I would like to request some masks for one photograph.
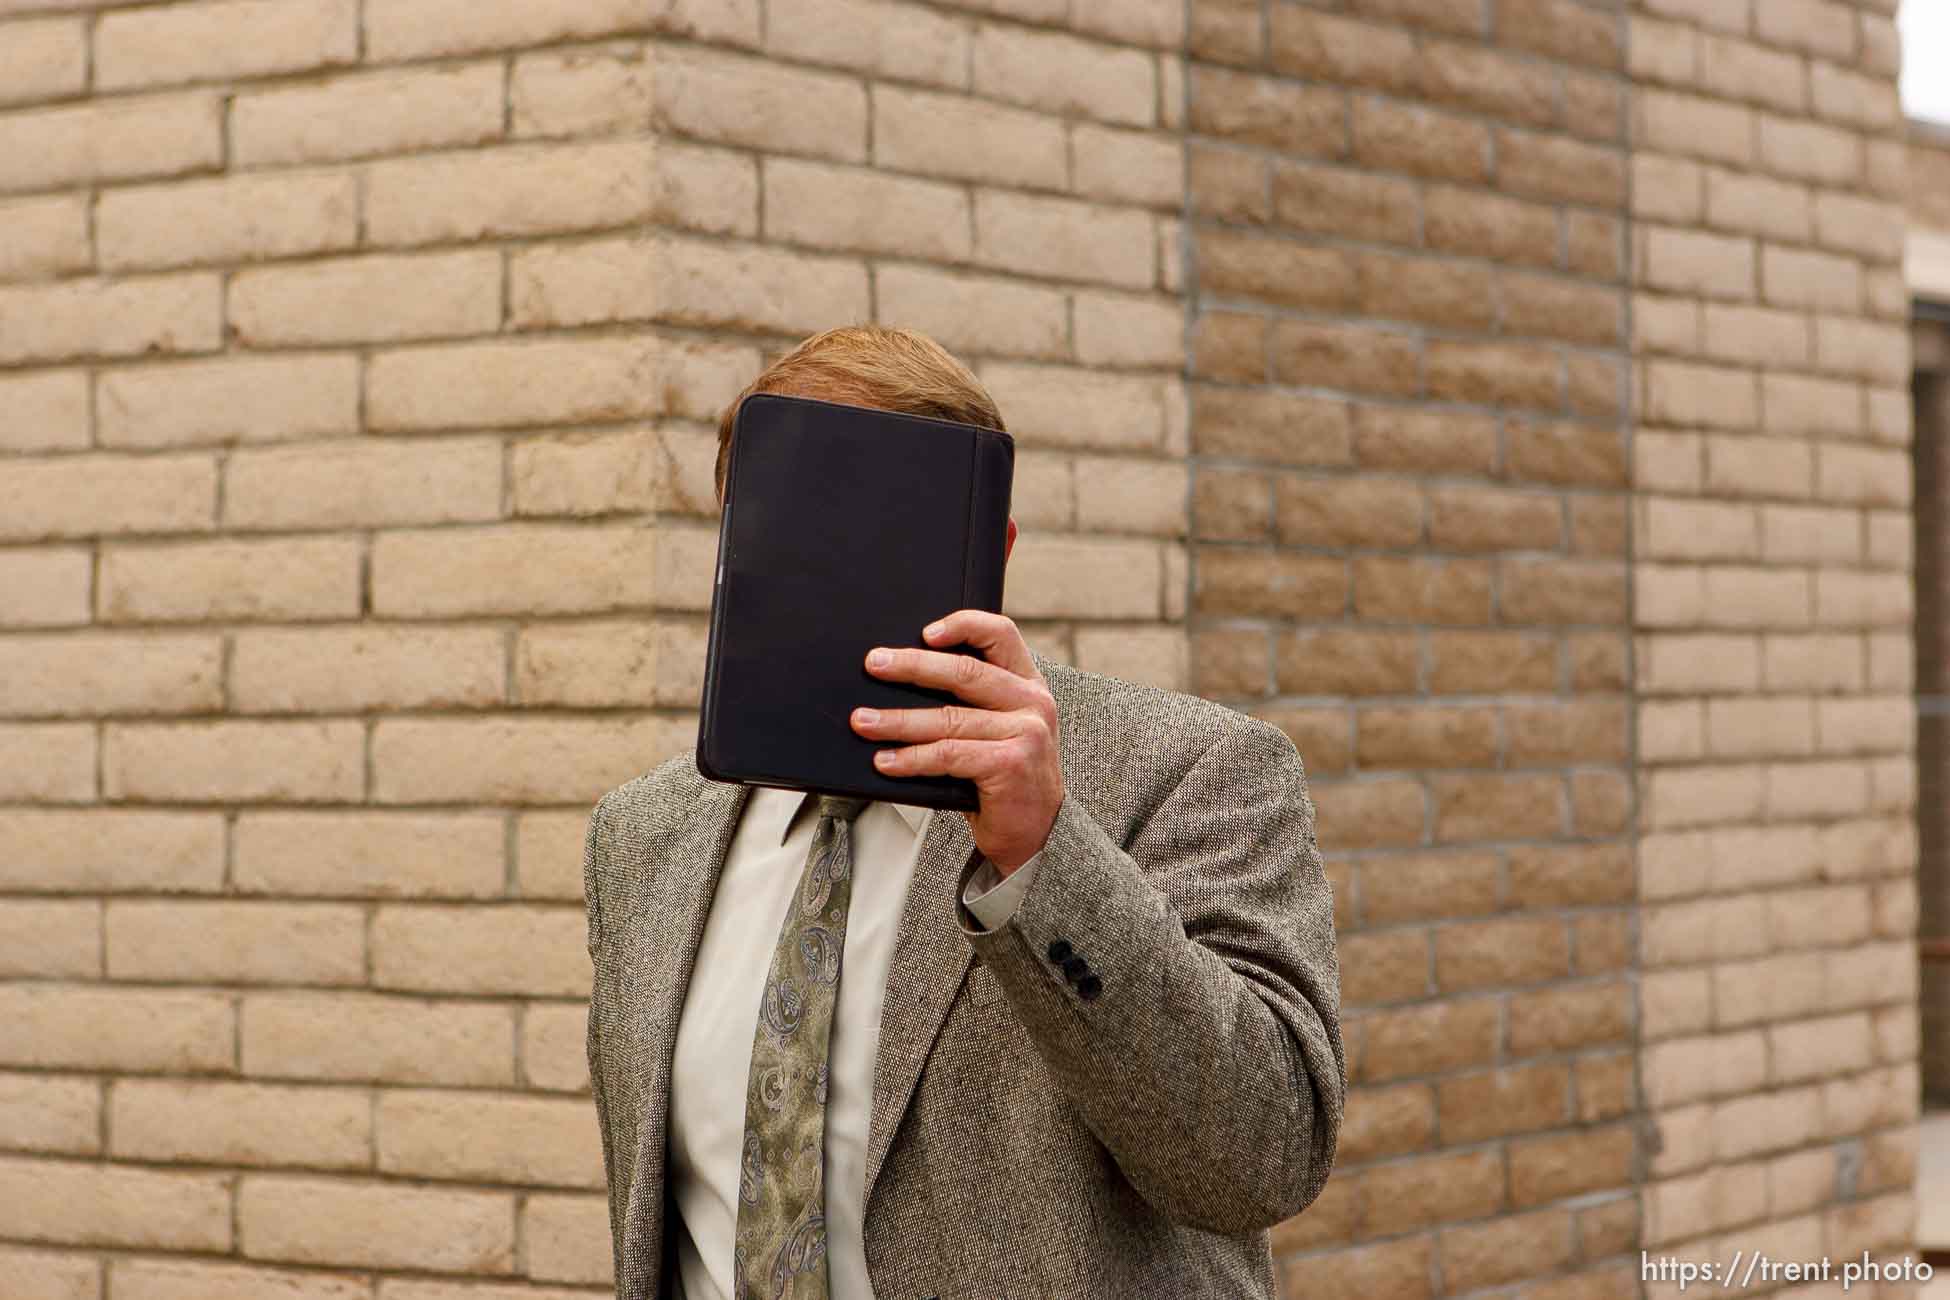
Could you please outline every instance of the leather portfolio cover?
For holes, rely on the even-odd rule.
[[[972,425],[812,399],[760,393],[746,398],[736,414],[722,511],[696,763],[707,778],[953,809],[977,808],[974,783],[957,777],[884,777],[872,764],[874,750],[898,744],[861,737],[848,721],[854,707],[925,708],[955,701],[949,693],[874,678],[864,667],[865,654],[874,646],[923,647],[922,627],[959,608],[1000,611],[1014,453],[1010,435]]]

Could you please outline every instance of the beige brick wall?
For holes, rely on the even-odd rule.
[[[1307,762],[1338,907],[1351,1092],[1337,1171],[1317,1205],[1275,1234],[1288,1295],[1429,1297],[1552,1278],[1551,1295],[1633,1294],[1639,1206],[1634,1190],[1631,810],[1627,567],[1625,18],[1614,6],[1470,0],[1329,5],[1198,0],[1192,10],[1190,91],[1193,326],[1191,457],[1195,475],[1191,619],[1195,687],[1286,728]]]
[[[1649,1120],[1643,1242],[1654,1253],[1727,1258],[1742,1247],[1789,1259],[1910,1250],[1917,1094],[1910,420],[1907,298],[1902,277],[1904,161],[1891,0],[1708,5],[1642,0],[1630,14],[1634,101],[1635,609],[1639,819],[1642,1086]]]
[[[163,6],[0,0],[0,1025],[0,1291],[10,1296],[450,1300],[469,1278],[547,1300],[606,1291],[611,1268],[601,1154],[586,1087],[580,838],[593,799],[692,741],[715,537],[711,474],[717,412],[768,358],[815,329],[861,319],[924,327],[977,366],[1021,439],[1008,604],[1045,653],[1129,677],[1183,686],[1188,493],[1179,240],[1183,21],[1178,3],[940,4],[734,0],[196,0]]]
[[[21,1294],[93,1300],[425,1300],[608,1293],[607,1211],[585,1066],[580,837],[595,796],[691,743],[714,543],[713,424],[726,398],[805,332],[865,318],[926,329],[975,365],[1020,439],[1007,608],[1055,658],[1217,697],[1286,727],[1308,763],[1339,907],[1352,1091],[1338,1173],[1316,1206],[1275,1233],[1290,1296],[1636,1296],[1638,1251],[1838,1256],[1907,1242],[1917,1083],[1908,354],[1891,0],[333,0],[0,0],[0,1278]]]

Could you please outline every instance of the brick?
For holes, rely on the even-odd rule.
[[[1506,754],[1511,762],[1524,766],[1551,763],[1623,762],[1627,757],[1630,729],[1626,713],[1616,701],[1597,697],[1550,705],[1510,707],[1505,710]]]
[[[313,904],[195,904],[111,902],[104,927],[110,978],[196,983],[357,984],[365,975],[364,914],[355,908]]]
[[[121,356],[214,351],[220,343],[220,281],[212,272],[114,280],[86,279],[0,288],[0,363],[62,360],[92,356]]]
[[[1353,0],[1353,7],[1356,11],[1373,17],[1460,35],[1481,35],[1485,32],[1484,8],[1480,0]]]
[[[1756,102],[1791,113],[1804,111],[1807,101],[1807,88],[1801,58],[1791,54],[1767,49],[1750,42],[1704,33],[1700,39],[1702,82],[1724,97]]]
[[[237,163],[253,165],[333,161],[479,144],[502,137],[503,74],[498,62],[456,66],[346,74],[321,83],[239,93],[232,109],[232,146]]]
[[[102,196],[97,209],[97,242],[103,267],[115,269],[157,268],[286,257],[351,248],[357,241],[357,191],[355,178],[347,174],[252,175],[113,189]],[[253,211],[257,219],[246,223],[231,219],[239,209]]]
[[[1317,1255],[1289,1261],[1284,1265],[1282,1291],[1289,1292],[1310,1288],[1328,1300],[1348,1300],[1365,1295],[1386,1295],[1404,1300],[1427,1300],[1431,1295],[1432,1242],[1426,1237],[1410,1237],[1321,1256]],[[1317,1269],[1327,1281],[1308,1281]]]
[[[1810,85],[1815,113],[1819,117],[1867,128],[1887,128],[1900,120],[1901,113],[1895,79],[1887,76],[1865,76],[1816,60],[1810,64]]]
[[[1013,617],[1156,618],[1161,615],[1158,593],[1163,580],[1165,558],[1155,544],[1124,539],[1080,540],[1046,540],[1024,548],[1011,563],[1016,574],[1006,612]]]
[[[1160,367],[1181,370],[1185,363],[1184,316],[1177,298],[1138,296],[1118,293],[1081,290],[1070,295],[1076,361],[1088,367]],[[876,278],[884,301],[891,268],[881,267]]]
[[[1323,628],[1297,631],[1280,639],[1278,669],[1282,692],[1329,695],[1402,694],[1415,690],[1417,663],[1415,638],[1405,634]]]
[[[1455,401],[1556,410],[1561,405],[1561,364],[1558,354],[1550,348],[1527,345],[1479,343],[1432,340],[1428,346],[1427,381],[1430,396]]]
[[[875,278],[880,321],[917,328],[953,351],[1020,357],[1061,357],[1067,354],[1067,306],[1063,292],[1004,279],[967,275],[927,268],[888,265],[878,268]]]
[[[1873,262],[1892,263],[1902,259],[1904,244],[1903,210],[1891,204],[1823,191],[1817,194],[1814,201],[1814,222],[1817,242],[1826,247],[1857,254]]]
[[[268,441],[352,433],[358,429],[358,361],[351,356],[287,356],[218,358],[163,367],[144,366],[101,370],[97,399],[100,441],[105,445],[154,448],[223,441]]]
[[[1241,312],[1205,311],[1198,316],[1193,327],[1193,372],[1201,378],[1261,384],[1268,378],[1268,338],[1270,322],[1267,317]]]
[[[512,135],[524,138],[553,138],[647,130],[655,110],[651,61],[644,46],[618,43],[600,46],[533,52],[516,57],[507,86],[507,114]],[[497,92],[492,127],[499,133],[501,97]],[[499,62],[479,65],[500,72]]]
[[[1041,113],[961,97],[888,86],[876,86],[873,104],[873,162],[882,167],[986,183],[1051,189],[1065,187],[1068,177],[1066,134],[1061,123]]]
[[[1697,224],[1706,210],[1704,190],[1706,169],[1694,161],[1650,153],[1634,153],[1630,161],[1632,181],[1631,210],[1633,215],[1650,220],[1687,224]]]
[[[0,376],[0,408],[10,412],[9,420],[0,427],[0,448],[12,452],[47,450],[74,450],[87,447],[90,440],[90,408],[87,373],[77,370],[67,371],[27,372]]]
[[[0,1247],[0,1268],[20,1294],[20,1300],[98,1300],[101,1295],[101,1269],[98,1260],[92,1257],[57,1254],[53,1252]]]
[[[1501,861],[1495,853],[1451,849],[1435,852],[1398,855],[1367,860],[1362,867],[1360,882],[1363,919],[1372,924],[1419,920],[1437,920],[1487,914],[1497,906]]]
[[[0,1204],[6,1207],[0,1226],[12,1238],[79,1245],[166,1250],[228,1251],[232,1246],[229,1179],[212,1173],[167,1172],[83,1162],[0,1158]]]
[[[497,332],[500,326],[502,289],[501,257],[497,252],[485,250],[446,254],[365,257],[238,272],[230,281],[228,311],[232,337],[249,347],[392,341]]]
[[[410,1177],[473,1182],[534,1184],[601,1189],[605,1186],[601,1130],[587,1122],[587,1104],[581,1100],[523,1097],[482,1097],[475,1091],[435,1092],[387,1090],[376,1107],[377,1167],[381,1172]]]
[[[1843,373],[1886,384],[1898,384],[1910,366],[1905,348],[1906,332],[1901,325],[1831,317],[1818,317],[1815,322],[1817,368],[1832,373]]]
[[[1431,491],[1429,501],[1429,530],[1431,545],[1446,550],[1479,551],[1558,548],[1562,541],[1563,506],[1559,497],[1546,494],[1483,489],[1438,487]]]
[[[502,447],[496,439],[455,439],[434,446],[370,444],[366,440],[239,452],[228,462],[224,522],[233,527],[337,528],[492,519],[500,514]]]
[[[1201,554],[1192,606],[1200,614],[1224,617],[1252,616],[1294,619],[1332,619],[1344,614],[1348,597],[1348,580],[1345,562],[1337,558],[1287,555],[1269,551],[1214,548]]]
[[[645,26],[670,34],[750,45],[758,44],[758,7],[754,0],[596,0],[571,10],[541,9],[512,0],[374,0],[365,13],[367,59],[401,61],[505,48],[543,45],[566,39],[596,37]]]
[[[525,704],[576,707],[613,707],[624,704],[690,707],[701,696],[703,643],[686,625],[632,621],[625,623],[598,622],[523,629],[515,648],[514,679],[516,696]]]
[[[236,1263],[201,1263],[188,1260],[115,1260],[110,1266],[116,1294],[126,1300],[246,1300],[273,1293],[287,1300],[365,1300],[365,1286],[345,1279],[244,1266]]]
[[[83,23],[74,19],[50,18],[12,22],[7,27],[8,48],[0,57],[0,104],[28,103],[59,98],[82,93],[87,81],[87,34]]]
[[[463,1086],[506,1086],[513,1082],[514,1014],[508,1006],[333,991],[329,993],[265,993],[246,995],[242,1005],[240,1026],[242,1071],[252,1078],[318,1079]]]
[[[452,344],[384,352],[373,357],[367,366],[366,415],[372,430],[409,430],[473,426],[502,427],[544,423],[610,420],[657,413],[661,349],[655,340],[622,338]]]
[[[212,710],[220,707],[221,646],[215,638],[199,635],[120,636],[98,632],[9,637],[0,648],[0,716],[91,716]]]
[[[1356,100],[1352,118],[1353,155],[1364,168],[1438,180],[1481,183],[1490,178],[1491,132],[1482,123],[1419,106],[1366,98]],[[1278,148],[1277,139],[1265,142]]]
[[[1855,27],[1850,7],[1825,0],[1782,0],[1764,13],[1757,10],[1754,16],[1755,34],[1763,40],[1831,58],[1846,59],[1854,53]]]
[[[67,987],[39,981],[0,988],[0,1009],[6,1012],[10,1033],[0,1049],[0,1065],[116,1071],[228,1072],[234,1068],[235,1022],[230,997],[216,993]]]
[[[1775,368],[1806,367],[1812,350],[1809,322],[1805,315],[1759,308],[1708,303],[1703,306],[1704,352],[1712,358]]]
[[[1743,430],[1755,427],[1759,414],[1759,389],[1752,371],[1671,362],[1653,362],[1639,368],[1643,394],[1642,411],[1654,422]]]
[[[1441,926],[1436,932],[1436,977],[1444,994],[1489,988],[1538,984],[1569,974],[1570,954],[1567,927],[1558,919],[1526,919]]]
[[[1154,282],[1150,217],[1138,211],[1064,199],[982,190],[976,192],[974,261],[1018,273],[1075,279],[1132,288],[1146,288]]]
[[[1412,34],[1395,27],[1358,21],[1301,7],[1273,6],[1267,14],[1268,58],[1274,70],[1311,81],[1401,94],[1415,90],[1417,74],[1416,45]]]
[[[236,1198],[239,1247],[250,1257],[305,1263],[497,1273],[511,1273],[514,1259],[514,1196],[510,1193],[257,1174],[241,1181]]]
[[[222,105],[215,93],[180,92],[157,95],[117,97],[103,101],[20,112],[0,117],[0,192],[51,189],[111,181],[177,176],[215,169],[222,164]]]
[[[1890,573],[1866,574],[1823,570],[1816,573],[1815,600],[1815,621],[1822,626],[1854,626],[1887,627],[1901,624],[1912,618],[1914,599],[1913,588],[1906,575]]]
[[[97,743],[93,727],[83,723],[48,723],[0,727],[0,798],[26,803],[91,802],[96,796]]]
[[[1141,534],[1164,537],[1184,537],[1187,532],[1188,469],[1183,463],[1117,458],[1090,458],[1077,463],[1077,510],[1079,526],[1086,531]]]
[[[1285,545],[1341,547],[1345,546],[1414,547],[1422,537],[1422,493],[1415,486],[1383,479],[1309,478],[1283,474],[1274,483],[1278,538]]]
[[[1362,1229],[1369,1234],[1390,1236],[1442,1222],[1483,1217],[1506,1208],[1502,1164],[1494,1151],[1477,1151],[1439,1154],[1393,1162],[1369,1171],[1363,1176],[1363,1191],[1368,1200]]]
[[[1826,502],[1903,507],[1910,503],[1912,493],[1910,457],[1902,450],[1829,444],[1818,446],[1815,459],[1817,494]]]
[[[1650,226],[1641,232],[1641,250],[1644,261],[1643,282],[1649,288],[1716,298],[1751,299],[1755,296],[1756,251],[1753,240],[1713,235],[1694,230]]]
[[[1626,42],[1627,72],[1635,79],[1683,86],[1693,84],[1699,77],[1699,35],[1693,27],[1633,13],[1628,18],[1628,38]]]
[[[1218,298],[1253,298],[1283,306],[1331,312],[1348,312],[1365,293],[1366,259],[1359,259],[1343,250],[1319,247],[1276,236],[1215,230],[1200,233],[1196,250],[1202,291]]]
[[[1034,445],[1105,451],[1151,451],[1163,448],[1172,418],[1175,384],[1170,380],[1148,375],[1120,375],[1066,368],[999,363],[982,366],[979,377],[1002,409],[1014,413],[1014,434]]]
[[[792,6],[770,17],[764,36],[767,50],[796,60],[848,68],[878,76],[961,88],[967,84],[970,40],[967,25],[945,14],[895,4],[871,3],[866,0],[823,0],[819,3]]]
[[[319,619],[356,616],[360,606],[359,547],[354,538],[303,538],[193,542],[165,546],[125,545],[105,550],[99,565],[99,616],[106,621],[181,621],[215,619]]]
[[[608,1200],[604,1195],[556,1195],[536,1194],[525,1197],[521,1229],[529,1275],[553,1281],[613,1286],[610,1255],[604,1251],[604,1243],[611,1241]],[[447,1295],[423,1297],[423,1300],[461,1300]]]
[[[1646,88],[1634,95],[1636,136],[1643,147],[1655,152],[1743,166],[1754,160],[1754,110],[1720,100],[1684,93]]]
[[[356,62],[358,55],[358,6],[351,0],[217,0],[200,5],[109,13],[98,22],[93,39],[94,80],[102,89],[125,89],[196,80],[232,80]]]
[[[1544,1063],[1461,1075],[1438,1082],[1438,1120],[1445,1143],[1463,1143],[1563,1126],[1570,1116],[1570,1071],[1563,1063]]]
[[[1513,1142],[1510,1148],[1512,1205],[1524,1207],[1630,1183],[1636,1147],[1630,1127],[1617,1125],[1584,1133],[1563,1135]]]
[[[1080,195],[1119,203],[1128,203],[1177,210],[1184,195],[1184,151],[1181,141],[1161,133],[1099,127],[1085,123],[1073,127],[1072,155],[1075,160],[1075,188]]]
[[[1619,19],[1602,11],[1567,0],[1498,0],[1498,37],[1518,47],[1560,60],[1606,69],[1618,68],[1624,57],[1624,31]]]
[[[1856,311],[1861,300],[1862,284],[1860,266],[1853,260],[1807,250],[1791,249],[1768,245],[1763,249],[1760,263],[1762,293],[1767,302],[1783,306],[1812,308],[1825,311]]]
[[[1368,253],[1359,259],[1359,315],[1414,321],[1457,330],[1487,330],[1497,312],[1488,269],[1443,260]]]
[[[1484,1225],[1446,1230],[1440,1235],[1444,1275],[1454,1286],[1472,1288],[1554,1271],[1569,1263],[1571,1248],[1571,1215],[1561,1212],[1548,1212],[1498,1220]]]
[[[137,457],[94,455],[13,461],[0,493],[0,537],[22,540],[135,532],[193,531],[208,528],[214,508],[214,467],[209,457],[197,455]]]
[[[1347,109],[1341,93],[1194,64],[1190,81],[1191,104],[1189,124],[1194,132],[1244,144],[1257,144],[1289,154],[1339,159],[1346,149]]]
[[[1367,1083],[1406,1076],[1440,1073],[1487,1063],[1494,1054],[1498,1020],[1496,1002],[1486,999],[1453,1000],[1397,1010],[1373,1012],[1361,1018],[1362,1039],[1359,1059],[1350,1063],[1351,1077]]]
[[[1541,276],[1505,273],[1496,280],[1502,332],[1539,338],[1565,340],[1597,345],[1615,345],[1623,340],[1624,296],[1615,289]]]
[[[783,66],[777,62],[696,49],[660,50],[655,67],[655,128],[694,138],[847,162],[865,162],[868,137],[868,103],[863,85],[853,78]]]
[[[1859,181],[1863,171],[1863,153],[1860,137],[1854,133],[1815,123],[1763,114],[1759,120],[1759,160],[1767,170],[1783,175],[1831,185],[1847,185]]]
[[[654,169],[647,145],[640,141],[585,143],[528,143],[476,151],[381,160],[366,164],[366,241],[382,246],[471,241],[486,237],[545,234],[633,225],[649,216],[657,200]]]
[[[1512,691],[1551,691],[1556,689],[1557,667],[1555,650],[1548,640],[1523,633],[1499,632],[1441,632],[1429,637],[1431,664],[1427,689],[1438,694],[1485,694]]]
[[[1036,31],[1019,27],[982,25],[976,28],[971,61],[974,91],[981,95],[1023,104],[1051,114],[1074,115],[1112,123],[1149,126],[1155,118],[1155,61],[1143,52],[1109,46],[1064,33]]]
[[[1439,776],[1430,779],[1436,806],[1436,838],[1438,842],[1514,838],[1540,838],[1560,835],[1564,819],[1562,783],[1558,775],[1505,775]]]
[[[94,979],[102,975],[100,906],[92,902],[23,900],[9,902],[0,906],[0,974],[10,977]]]
[[[1257,64],[1264,58],[1264,19],[1262,6],[1255,0],[1211,0],[1207,3],[1191,7],[1187,13],[1187,51],[1197,60],[1208,63]]]
[[[1448,560],[1419,556],[1360,556],[1353,560],[1355,612],[1362,621],[1388,622],[1482,624],[1490,620],[1491,580],[1489,564],[1479,560]]]
[[[1760,653],[1752,637],[1701,634],[1697,635],[1664,635],[1648,638],[1639,661],[1639,686],[1649,693],[1661,694],[1753,690],[1760,678]]]
[[[1417,98],[1502,120],[1546,127],[1556,125],[1559,115],[1560,84],[1554,67],[1537,61],[1517,58],[1477,44],[1428,41],[1422,45],[1420,58],[1414,66],[1419,83]]]
[[[1620,82],[1608,76],[1566,72],[1564,78],[1564,106],[1562,116],[1564,124],[1572,134],[1597,140],[1617,141],[1622,139],[1628,121],[1627,110],[1629,100]]]
[[[243,894],[291,894],[346,898],[492,898],[501,895],[505,878],[504,821],[499,814],[281,811],[241,813],[236,824],[232,886]]]
[[[1192,212],[1247,223],[1263,223],[1270,220],[1273,212],[1268,161],[1256,154],[1194,141],[1188,145],[1185,199]],[[1296,205],[1303,220],[1307,215],[1304,204]],[[1323,173],[1332,177],[1341,174],[1332,172]]]
[[[1357,711],[1357,759],[1362,768],[1408,768],[1488,766],[1496,757],[1495,717],[1491,710],[1459,708],[1370,708]]]
[[[106,797],[164,800],[279,799],[297,802],[339,802],[360,799],[363,792],[363,725],[355,721],[318,721],[288,722],[235,719],[215,722],[111,724],[104,738],[103,783]]]
[[[43,888],[49,876],[59,879],[65,888],[80,891],[212,893],[222,889],[224,852],[221,819],[213,814],[94,810],[21,809],[0,818],[0,827],[19,850],[0,865],[0,885],[12,889]]]
[[[1447,472],[1489,474],[1495,461],[1498,438],[1497,423],[1491,416],[1466,412],[1422,410],[1408,406],[1361,406],[1354,410],[1355,459],[1366,468],[1436,473]]]
[[[1192,485],[1193,536],[1201,540],[1270,541],[1274,530],[1274,483],[1261,473],[1196,466]]]
[[[110,1118],[116,1156],[125,1159],[254,1165],[301,1165],[322,1168],[355,1169],[369,1166],[372,1159],[371,1100],[363,1094],[345,1089],[284,1087],[222,1082],[132,1079],[118,1082],[112,1093]]]
[[[382,803],[578,803],[631,776],[646,762],[652,765],[683,750],[683,737],[696,729],[688,719],[519,716],[446,720],[388,719],[376,726],[373,738],[373,798]],[[508,756],[521,752],[536,756],[528,769],[477,761],[450,762],[444,767],[428,764],[441,745],[500,746]],[[576,751],[574,762],[541,763],[540,755]]]
[[[1406,333],[1344,325],[1281,321],[1274,324],[1269,346],[1274,375],[1282,383],[1340,388],[1357,392],[1395,396],[1415,395],[1421,384],[1419,369],[1421,349],[1417,338]]]
[[[8,591],[10,599],[6,607],[0,607],[0,627],[51,627],[88,623],[92,606],[92,558],[90,552],[79,547],[0,551],[0,588]]]
[[[1359,233],[1365,239],[1411,246],[1418,244],[1418,213],[1420,202],[1415,184],[1404,179],[1278,159],[1272,164],[1271,199],[1273,217],[1281,224],[1312,233],[1329,234]],[[1195,176],[1193,186],[1196,194],[1200,188]]]
[[[970,207],[964,191],[958,187],[809,162],[779,158],[766,167],[764,195],[767,238],[822,248],[879,252],[937,261],[966,261],[970,252]]]
[[[572,1092],[586,1091],[590,1084],[585,1048],[587,1025],[586,1008],[582,1006],[537,1004],[530,1007],[523,1019],[522,1054],[525,1084],[546,1090]]]
[[[93,258],[89,240],[87,206],[76,196],[49,196],[0,202],[0,282],[41,279],[90,268]]]
[[[1512,476],[1537,482],[1571,486],[1623,487],[1626,481],[1625,444],[1618,430],[1556,422],[1522,421],[1509,425],[1507,450],[1508,470]]]
[[[589,995],[589,955],[582,949],[587,937],[582,909],[559,906],[504,906],[484,909],[434,904],[387,904],[372,919],[372,987],[425,992],[486,992],[575,998]]]

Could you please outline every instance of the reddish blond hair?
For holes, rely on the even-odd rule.
[[[809,337],[762,372],[725,409],[719,421],[715,482],[718,501],[722,504],[736,413],[745,398],[757,392],[802,396],[951,420],[1006,432],[996,404],[970,369],[935,341],[912,329],[874,325],[853,325],[830,329]]]

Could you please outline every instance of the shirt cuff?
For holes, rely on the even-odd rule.
[[[970,877],[963,891],[962,902],[986,930],[993,931],[1006,924],[1031,886],[1042,856],[1040,850],[1004,879],[990,860],[983,858]]]

